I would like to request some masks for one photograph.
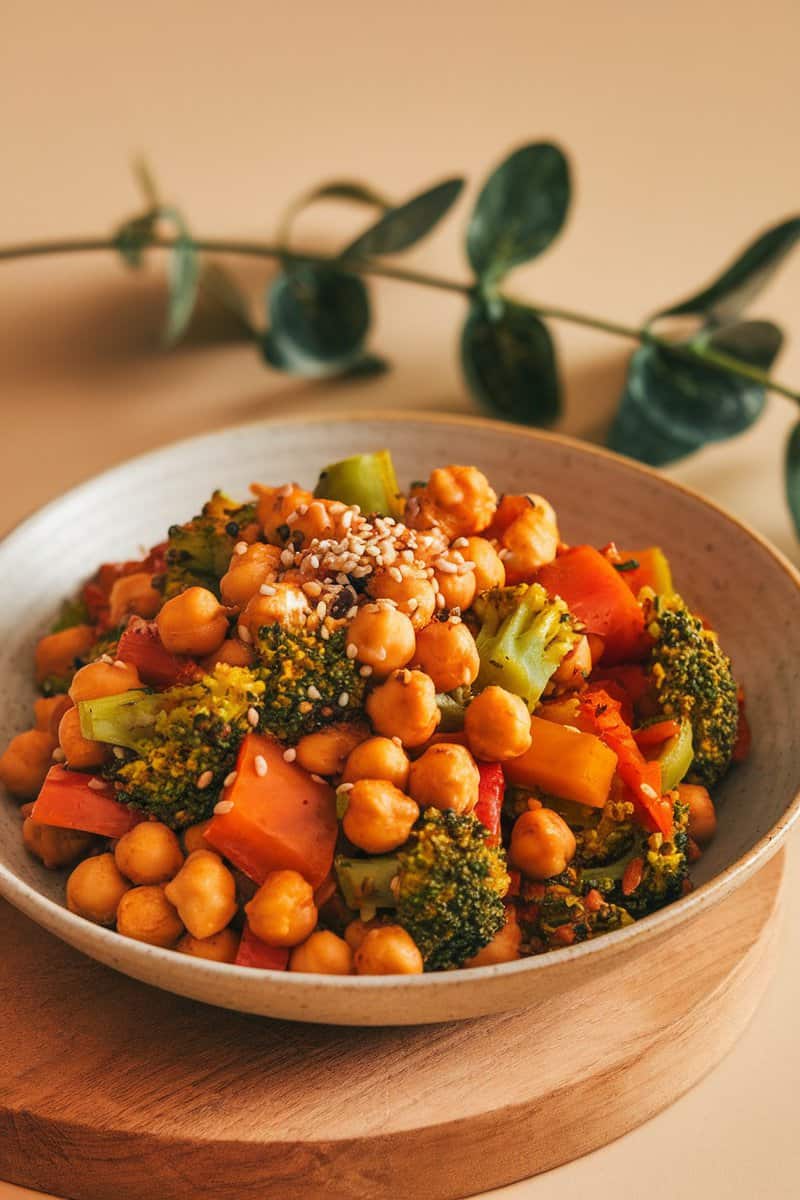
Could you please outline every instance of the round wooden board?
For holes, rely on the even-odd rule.
[[[552,1168],[616,1138],[666,1107],[716,1064],[742,1033],[766,986],[773,958],[783,858],[781,853],[747,885],[681,930],[652,941],[622,960],[617,971],[586,979],[560,1002],[462,1024],[366,1030],[274,1022],[207,1007],[136,983],[79,955],[0,903],[0,1043],[4,1060],[0,1077],[0,1178],[79,1200],[183,1200],[202,1193],[229,1200],[322,1196],[343,1200],[394,1198],[441,1200],[466,1196]]]

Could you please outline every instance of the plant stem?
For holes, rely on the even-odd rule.
[[[537,315],[593,329],[659,348],[685,361],[698,362],[761,385],[800,404],[800,393],[773,379],[765,372],[738,359],[702,345],[678,345],[653,333],[645,327],[632,326],[561,307],[518,300]],[[420,285],[469,297],[475,295],[476,285],[369,260],[322,254],[304,255],[287,251],[285,247],[268,243],[214,238],[192,238],[195,249],[208,252],[297,262],[310,261],[347,269],[353,273]],[[116,251],[118,247],[113,237],[71,239],[26,243],[0,248],[0,261],[39,256],[85,252]],[[177,239],[159,236],[149,240],[146,246],[166,250],[175,248]]]

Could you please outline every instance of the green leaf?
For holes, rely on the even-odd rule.
[[[783,333],[776,325],[767,321],[744,321],[714,329],[706,337],[701,336],[699,340],[715,351],[738,359],[747,364],[769,372],[783,345]]]
[[[356,180],[340,179],[324,183],[304,193],[289,205],[278,226],[277,239],[280,244],[287,244],[291,225],[298,214],[304,209],[319,201],[326,200],[338,200],[376,208],[384,212],[392,206],[391,200],[374,187]]]
[[[514,267],[536,257],[550,245],[563,227],[570,203],[570,179],[568,163],[560,148],[551,143],[532,143],[515,150],[490,176],[479,195],[467,231],[467,250],[470,263],[478,276],[487,283],[495,283]]]
[[[631,358],[625,390],[608,441],[609,448],[655,466],[665,465],[695,451],[708,442],[722,441],[748,429],[762,413],[765,401],[764,389],[758,384],[704,364],[686,360],[652,345],[644,345]]]
[[[154,238],[159,211],[155,209],[125,221],[116,230],[112,238],[113,244],[127,265],[137,269],[142,265],[144,251]]]
[[[169,292],[166,324],[163,336],[164,343],[168,346],[174,345],[181,337],[189,325],[198,295],[200,275],[200,259],[191,239],[186,232],[181,232],[171,253],[169,273]]]
[[[388,210],[377,222],[358,237],[343,251],[341,257],[369,257],[400,252],[410,247],[427,235],[456,201],[464,185],[463,178],[452,178],[430,188],[401,205]]]
[[[663,317],[705,314],[713,322],[722,324],[734,321],[767,284],[800,237],[800,217],[793,217],[769,229],[758,237],[712,282],[696,294],[656,314],[652,320]]]
[[[785,464],[785,478],[787,499],[797,533],[800,535],[800,422],[794,426],[787,442]]]
[[[327,375],[344,373],[363,359],[362,348],[370,323],[368,291],[359,277],[320,264],[297,262],[275,279],[269,290],[268,303],[271,328],[265,336],[262,347],[265,358],[273,365],[303,375]]]
[[[475,397],[492,412],[506,419],[538,426],[551,425],[560,414],[560,392],[554,347],[548,329],[533,311],[524,306],[501,300],[489,302],[479,299],[474,302],[464,327],[461,344],[462,363],[467,381]]]

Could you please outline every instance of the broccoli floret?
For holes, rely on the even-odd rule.
[[[227,774],[233,769],[242,739],[251,728],[247,710],[261,704],[265,685],[247,669],[218,664],[213,673],[190,685],[174,687],[158,694],[138,690],[78,703],[83,736],[129,749],[130,753],[112,759],[103,774],[114,783],[117,800],[150,814],[176,830],[210,818]]]
[[[644,916],[664,906],[682,895],[688,868],[686,855],[687,841],[688,806],[676,801],[674,808],[674,830],[670,840],[666,840],[662,834],[640,830],[625,854],[614,862],[599,866],[585,866],[579,869],[579,879],[583,889],[596,888],[606,897],[621,905],[634,917]],[[635,860],[639,860],[642,875],[635,887],[623,889],[623,879]]]
[[[346,629],[339,629],[324,640],[319,629],[291,628],[275,623],[261,628],[255,645],[257,657],[255,669],[264,686],[261,726],[280,739],[292,742],[326,724],[355,718],[362,713],[365,683],[356,663],[346,655]]]
[[[436,703],[440,713],[440,722],[438,728],[439,733],[459,731],[463,729],[466,710],[474,695],[471,686],[465,685],[446,693],[436,693]]]
[[[397,922],[407,930],[422,954],[426,971],[460,967],[495,936],[504,924],[505,912],[502,900],[510,885],[503,849],[488,844],[486,828],[475,817],[429,807],[415,827],[408,842],[395,855],[363,860],[338,858],[336,864],[337,875],[346,903],[363,909],[394,908]]]
[[[481,688],[495,684],[523,698],[532,713],[562,660],[580,639],[572,617],[563,601],[558,597],[550,598],[544,588],[537,584],[492,589],[478,596],[474,602],[472,611],[481,623],[475,638],[480,660],[480,667],[476,687]]]
[[[641,834],[641,826],[634,821],[634,805],[629,801],[610,798],[600,813],[599,818],[575,832],[577,846],[576,857],[578,862],[587,866],[600,866],[620,860],[630,849]]]
[[[558,948],[576,942],[584,941],[632,924],[634,917],[623,907],[603,896],[598,906],[587,904],[587,898],[572,888],[571,881],[565,884],[558,883],[546,886],[543,897],[535,904],[533,911],[535,915],[532,921],[523,917],[522,923],[525,936],[532,948],[540,951]]]
[[[219,582],[228,569],[234,546],[239,539],[241,531],[256,520],[256,503],[239,504],[217,489],[200,513],[184,525],[174,525],[169,529],[167,547],[165,554],[166,570],[162,575],[153,577],[153,584],[168,599],[191,586],[201,586],[219,595]]]
[[[92,623],[86,601],[80,596],[66,599],[62,603],[59,616],[51,628],[52,633],[58,632],[80,625]]]
[[[648,629],[655,640],[647,665],[661,711],[665,717],[678,720],[685,719],[691,724],[694,759],[688,778],[710,788],[716,784],[729,767],[736,740],[738,725],[737,684],[732,673],[730,661],[720,647],[716,633],[703,627],[702,621],[688,610],[678,595],[657,597],[650,601]]]

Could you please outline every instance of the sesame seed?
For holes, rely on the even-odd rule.
[[[640,786],[640,792],[645,796],[652,800],[658,799],[658,794],[652,786],[646,783],[642,783]]]
[[[308,511],[309,505],[303,504],[297,507],[297,512],[300,516],[304,516]]]
[[[110,655],[106,654],[102,654],[97,661],[107,664],[111,665],[113,664],[113,660]]]
[[[330,631],[326,625],[322,625],[320,629],[320,634],[323,640],[327,641],[330,637]]]
[[[320,560],[317,554],[311,554],[309,560],[312,568],[315,570],[319,569],[320,565]]]
[[[310,580],[302,585],[302,589],[306,595],[315,598],[321,594],[322,590],[322,585],[316,580]]]
[[[267,774],[268,766],[266,759],[261,755],[256,755],[254,758],[254,769],[257,776],[263,777]]]
[[[196,785],[199,790],[202,790],[208,787],[211,783],[213,779],[213,774],[211,770],[206,770],[198,777]]]
[[[397,747],[402,747],[402,741],[400,737],[396,735],[391,736],[391,740]]]
[[[292,483],[288,483],[283,485],[276,490],[276,495],[279,497],[284,498],[291,494],[293,487]]]
[[[275,596],[277,589],[273,586],[265,583],[259,586],[259,593],[263,596]]]
[[[297,522],[299,518],[299,514],[296,512],[291,512],[286,518],[286,526],[292,526]]]
[[[504,548],[499,550],[498,555],[501,560],[504,561],[507,559],[510,553],[510,549]]]
[[[259,722],[259,715],[255,707],[252,706],[247,709],[247,721],[252,727],[256,727]]]
[[[400,569],[395,566],[391,566],[388,571],[389,574],[392,579],[399,583],[403,583],[403,575]]]
[[[51,757],[53,762],[60,763],[66,761],[66,756],[64,750],[58,747],[53,750]]]
[[[458,567],[456,563],[440,558],[434,564],[437,570],[446,574],[452,574],[457,573]]]
[[[324,601],[320,600],[316,607],[316,613],[320,620],[322,620],[326,617],[327,613],[327,606]]]
[[[287,567],[293,564],[295,556],[293,550],[285,549],[281,552],[280,561],[282,565]]]
[[[252,644],[252,637],[247,627],[240,624],[237,629],[239,638],[246,644]]]
[[[129,665],[122,660],[118,659],[113,662],[113,667],[119,669],[125,669]]]
[[[296,749],[292,748],[287,748],[283,753],[283,758],[287,763],[291,763],[295,761],[297,754]]]
[[[354,786],[354,782],[344,782],[339,784],[336,790],[340,793],[345,793],[350,791]]]
[[[358,652],[358,647],[353,643],[349,643],[346,648],[346,655],[348,659],[356,659]]]
[[[345,615],[345,620],[352,620],[357,615],[358,609],[356,604],[349,609]]]
[[[113,746],[113,752],[114,756],[119,760],[125,759],[125,752],[123,748],[119,746]]]
[[[247,551],[248,547],[247,543],[243,541],[238,541],[234,547],[234,553],[238,556],[244,555]]]
[[[231,800],[220,800],[215,806],[213,811],[215,815],[225,815],[234,809],[234,802]]]
[[[103,790],[107,787],[106,781],[98,778],[93,778],[88,781],[88,786],[90,789],[98,791]]]
[[[232,769],[225,778],[223,782],[223,787],[227,788],[233,785],[237,777],[237,771]]]
[[[415,612],[419,606],[419,601],[416,597],[411,597],[407,602],[406,606],[409,613]]]
[[[573,725],[569,724],[564,724],[564,728],[574,733],[581,733],[580,729]]]
[[[360,676],[364,677],[368,677],[373,673],[373,669],[370,665],[366,664],[360,667],[359,672]]]
[[[400,552],[400,556],[405,562],[409,563],[413,563],[414,559],[414,555],[413,550],[409,549],[405,549]]]
[[[462,536],[455,539],[452,544],[452,548],[457,549],[467,547],[469,543],[467,538]]]
[[[420,509],[420,504],[416,497],[410,497],[407,502],[406,507],[408,515],[413,518],[419,515]]]
[[[351,510],[347,510],[342,514],[341,521],[341,525],[344,530],[348,530],[352,523],[355,515]]]
[[[380,551],[376,545],[371,543],[366,546],[365,551],[367,556],[378,558],[380,554]]]
[[[385,647],[382,646],[377,648],[375,652],[375,657],[380,661],[385,661],[387,657],[387,651]]]
[[[324,785],[327,781],[322,777],[315,773],[311,773],[311,778],[316,782]]]
[[[341,707],[345,707],[348,705],[350,697],[348,691],[343,691],[338,698],[338,705]]]
[[[321,700],[321,694],[316,686],[312,684],[308,686],[307,691],[307,695],[309,699],[316,701]]]
[[[445,599],[442,593],[438,592],[436,595],[436,606],[441,609],[444,609],[446,605]]]

